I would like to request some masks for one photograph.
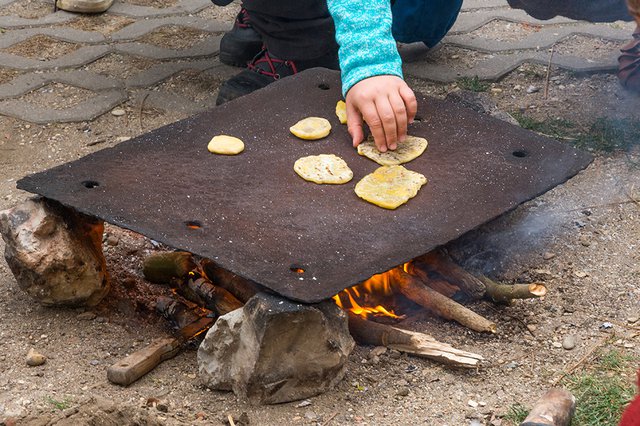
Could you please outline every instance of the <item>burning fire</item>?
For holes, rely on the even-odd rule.
[[[354,314],[366,319],[370,316],[385,316],[393,318],[403,318],[398,315],[390,308],[386,308],[381,301],[385,299],[390,300],[393,295],[393,291],[391,283],[391,278],[394,273],[393,268],[392,270],[379,274],[373,276],[362,283],[344,290],[333,297],[336,304],[343,309],[348,310]],[[408,263],[402,266],[406,270]]]

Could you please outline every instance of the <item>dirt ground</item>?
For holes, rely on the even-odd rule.
[[[114,289],[106,301],[86,314],[84,309],[55,309],[38,306],[21,291],[3,259],[0,265],[0,423],[34,425],[57,424],[165,424],[169,425],[224,424],[228,415],[258,425],[306,424],[431,425],[510,424],[502,418],[515,403],[531,406],[540,394],[568,372],[588,368],[598,350],[614,349],[640,357],[640,151],[637,147],[611,154],[595,153],[595,161],[575,178],[450,244],[450,252],[467,268],[479,270],[503,282],[543,282],[549,289],[548,297],[501,306],[479,301],[470,307],[499,324],[497,336],[481,335],[425,314],[414,317],[398,325],[433,335],[437,339],[484,356],[486,360],[478,370],[461,371],[445,368],[433,362],[389,351],[373,362],[370,347],[358,346],[350,357],[347,376],[334,391],[300,402],[258,408],[237,400],[233,394],[211,391],[199,384],[195,345],[125,389],[111,384],[106,379],[106,367],[157,337],[170,333],[167,323],[145,305],[147,287],[141,276],[141,259],[155,248],[150,240],[108,225],[104,247]],[[185,117],[177,112],[154,109],[140,114],[137,103],[124,104],[125,116],[106,114],[91,122],[38,125],[0,116],[0,210],[14,206],[30,195],[15,189],[15,182],[22,176],[70,161]],[[598,119],[638,120],[640,99],[620,88],[614,75],[577,75],[552,69],[547,98],[544,94],[546,67],[525,64],[500,82],[490,84],[485,94],[500,110],[540,121],[561,119],[579,133]],[[83,95],[58,84],[47,89],[54,92],[34,94],[34,100],[73,105]],[[460,89],[457,84],[439,85],[420,80],[409,81],[414,89],[440,98]],[[219,80],[182,85],[176,76],[175,83],[195,99],[201,99],[204,85],[214,98]],[[30,347],[47,356],[46,364],[29,368],[24,361]],[[628,383],[634,382],[633,369],[620,372]],[[576,342],[573,350],[562,347],[569,335]],[[155,43],[162,43],[168,31],[156,34]],[[540,90],[527,92],[532,85]]]

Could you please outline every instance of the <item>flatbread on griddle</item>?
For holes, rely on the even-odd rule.
[[[339,100],[336,105],[335,112],[341,124],[347,124],[347,118],[346,105],[344,101],[340,100]]]
[[[301,139],[308,140],[317,140],[325,137],[330,133],[331,125],[327,119],[319,117],[309,117],[299,121],[290,128],[291,133]]]
[[[321,184],[342,184],[350,181],[353,177],[353,173],[344,160],[332,154],[322,154],[313,156],[303,157],[297,160],[294,165],[295,172],[305,180]]]
[[[378,150],[374,143],[374,137],[370,136],[366,140],[361,143],[357,148],[359,154],[369,158],[381,165],[397,165],[406,163],[420,156],[425,150],[428,144],[427,140],[423,138],[412,136],[407,136],[406,141],[398,143],[397,150],[389,150],[383,153]]]
[[[244,145],[243,141],[235,137],[226,135],[219,135],[212,138],[208,145],[208,150],[213,153],[217,154],[228,155],[234,155],[238,154],[244,150]]]
[[[419,173],[408,170],[405,167],[398,165],[380,167],[372,173],[366,176],[356,184],[355,189],[356,194],[361,198],[380,207],[388,209],[395,209],[415,196],[423,185],[427,183],[426,177]]]

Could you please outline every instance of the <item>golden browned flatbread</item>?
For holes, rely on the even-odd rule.
[[[322,154],[320,155],[304,157],[297,160],[294,165],[295,172],[305,180],[321,184],[342,184],[350,181],[353,177],[353,173],[344,160],[332,154]]]
[[[425,176],[419,173],[408,170],[402,166],[398,165],[380,167],[372,173],[366,176],[356,184],[355,189],[356,194],[361,198],[375,205],[388,209],[395,209],[415,196],[423,185],[427,183]]]
[[[344,101],[340,100],[339,100],[336,105],[335,112],[341,124],[346,124],[347,122],[347,118],[346,105]]]
[[[359,154],[369,158],[381,165],[397,165],[406,163],[420,156],[425,150],[428,144],[426,139],[412,136],[408,136],[404,142],[399,143],[396,150],[389,150],[383,153],[378,150],[374,143],[373,137],[371,136],[364,141],[357,148]]]
[[[298,122],[290,128],[291,133],[300,138],[306,140],[317,140],[325,137],[330,133],[331,125],[329,121],[324,118],[318,117],[308,117]]]
[[[226,135],[219,135],[212,138],[208,145],[208,150],[213,153],[217,154],[228,155],[234,155],[238,154],[244,150],[244,145],[243,141],[235,137]]]

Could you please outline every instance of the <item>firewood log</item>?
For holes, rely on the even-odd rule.
[[[536,403],[534,407],[524,421],[519,426],[566,426],[570,425],[575,409],[575,398],[571,393],[564,389],[554,388],[546,392]]]
[[[349,330],[355,340],[362,344],[378,346],[384,346],[414,355],[427,358],[452,366],[467,368],[477,367],[479,362],[484,358],[480,355],[457,349],[447,344],[436,341],[433,337],[426,334],[410,331],[366,320],[352,313],[349,313]]]
[[[485,293],[485,286],[483,282],[458,265],[446,254],[441,249],[437,249],[415,259],[414,264],[417,269],[416,273],[423,271],[425,274],[430,272],[439,275],[447,281],[460,289],[464,294],[473,299],[481,299]],[[425,278],[421,275],[420,278]]]
[[[437,315],[449,320],[453,320],[475,331],[482,332],[496,333],[497,331],[495,323],[483,317],[451,299],[426,286],[417,278],[405,272],[401,269],[397,268],[392,276],[394,286],[405,296],[416,303],[428,309]]]
[[[192,278],[187,281],[187,287],[198,297],[202,300],[206,308],[214,311],[219,315],[223,315],[243,306],[243,303],[240,301],[228,291],[221,287],[215,285],[206,278],[200,277],[198,278]]]
[[[547,291],[546,287],[543,285],[538,283],[524,284],[514,284],[510,285],[506,284],[499,284],[486,277],[482,276],[481,279],[484,283],[486,288],[486,297],[497,303],[503,303],[507,304],[511,302],[515,299],[537,298],[546,295]]]
[[[236,297],[240,302],[245,303],[257,293],[263,289],[259,284],[241,277],[217,265],[212,261],[208,259],[203,259],[201,263],[202,267],[207,278],[213,282],[216,285],[226,290]]]
[[[196,268],[196,264],[191,253],[180,251],[175,252],[158,252],[152,254],[145,259],[143,263],[143,272],[144,276],[148,281],[159,284],[170,284],[176,280],[181,279]]]
[[[189,324],[196,322],[200,318],[204,316],[214,316],[213,312],[207,309],[202,308],[196,304],[187,301],[177,296],[174,298],[164,296],[160,296],[156,302],[156,310],[168,320],[172,322],[175,327],[182,328]]]

